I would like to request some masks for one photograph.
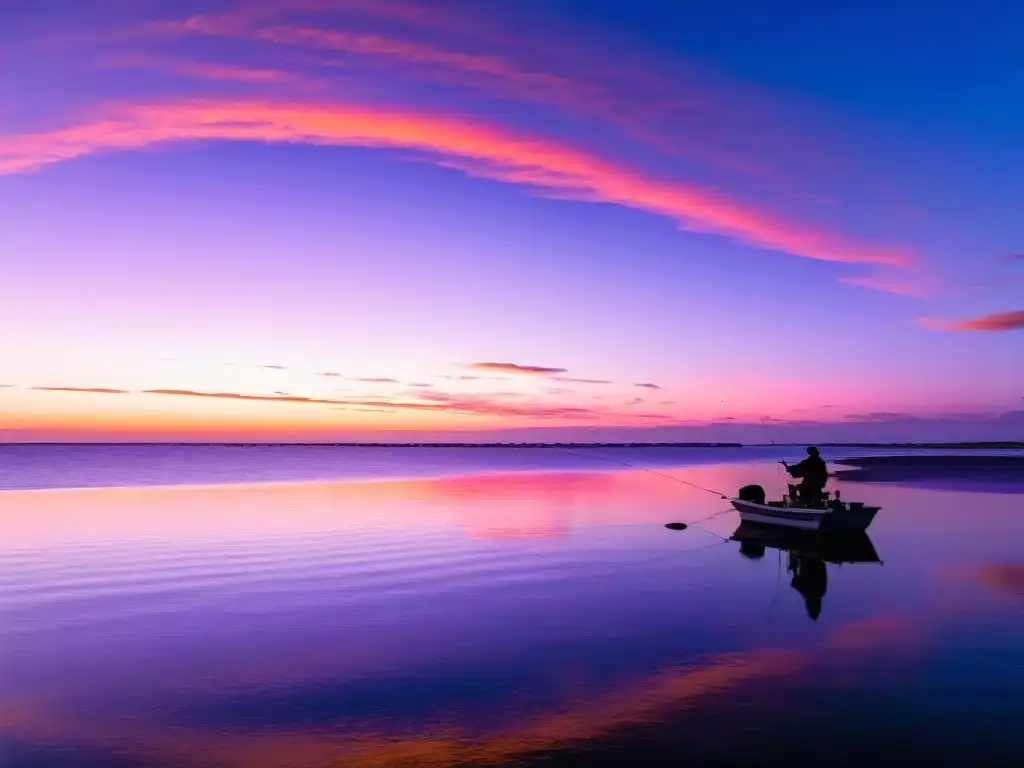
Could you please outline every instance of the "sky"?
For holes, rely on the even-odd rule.
[[[1024,437],[1024,46],[1024,5],[1005,0],[831,3],[785,0],[704,3],[650,0],[466,1],[371,0],[41,0],[0,6],[0,441],[431,440],[1003,440]]]

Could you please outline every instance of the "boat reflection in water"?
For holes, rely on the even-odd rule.
[[[792,574],[791,586],[803,596],[808,615],[816,622],[821,612],[823,599],[827,591],[827,562],[837,565],[882,562],[866,532],[828,535],[810,531],[795,530],[743,522],[732,535],[732,540],[740,542],[740,554],[752,559],[762,558],[769,547],[787,553],[787,572]]]

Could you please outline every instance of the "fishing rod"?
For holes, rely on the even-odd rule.
[[[777,451],[781,457],[781,452],[778,452],[778,449],[771,432],[767,426],[767,417],[760,419],[761,426],[765,433],[769,437],[772,447],[776,453]],[[784,464],[785,464],[784,458],[779,460]]]

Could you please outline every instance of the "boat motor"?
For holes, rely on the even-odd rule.
[[[762,486],[758,485],[748,485],[739,489],[737,498],[740,500],[762,505],[765,504],[766,494]]]

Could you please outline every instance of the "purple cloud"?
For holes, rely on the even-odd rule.
[[[539,375],[564,373],[568,370],[563,368],[548,367],[533,365],[524,365],[506,362],[475,362],[466,367],[473,369],[521,375]]]

